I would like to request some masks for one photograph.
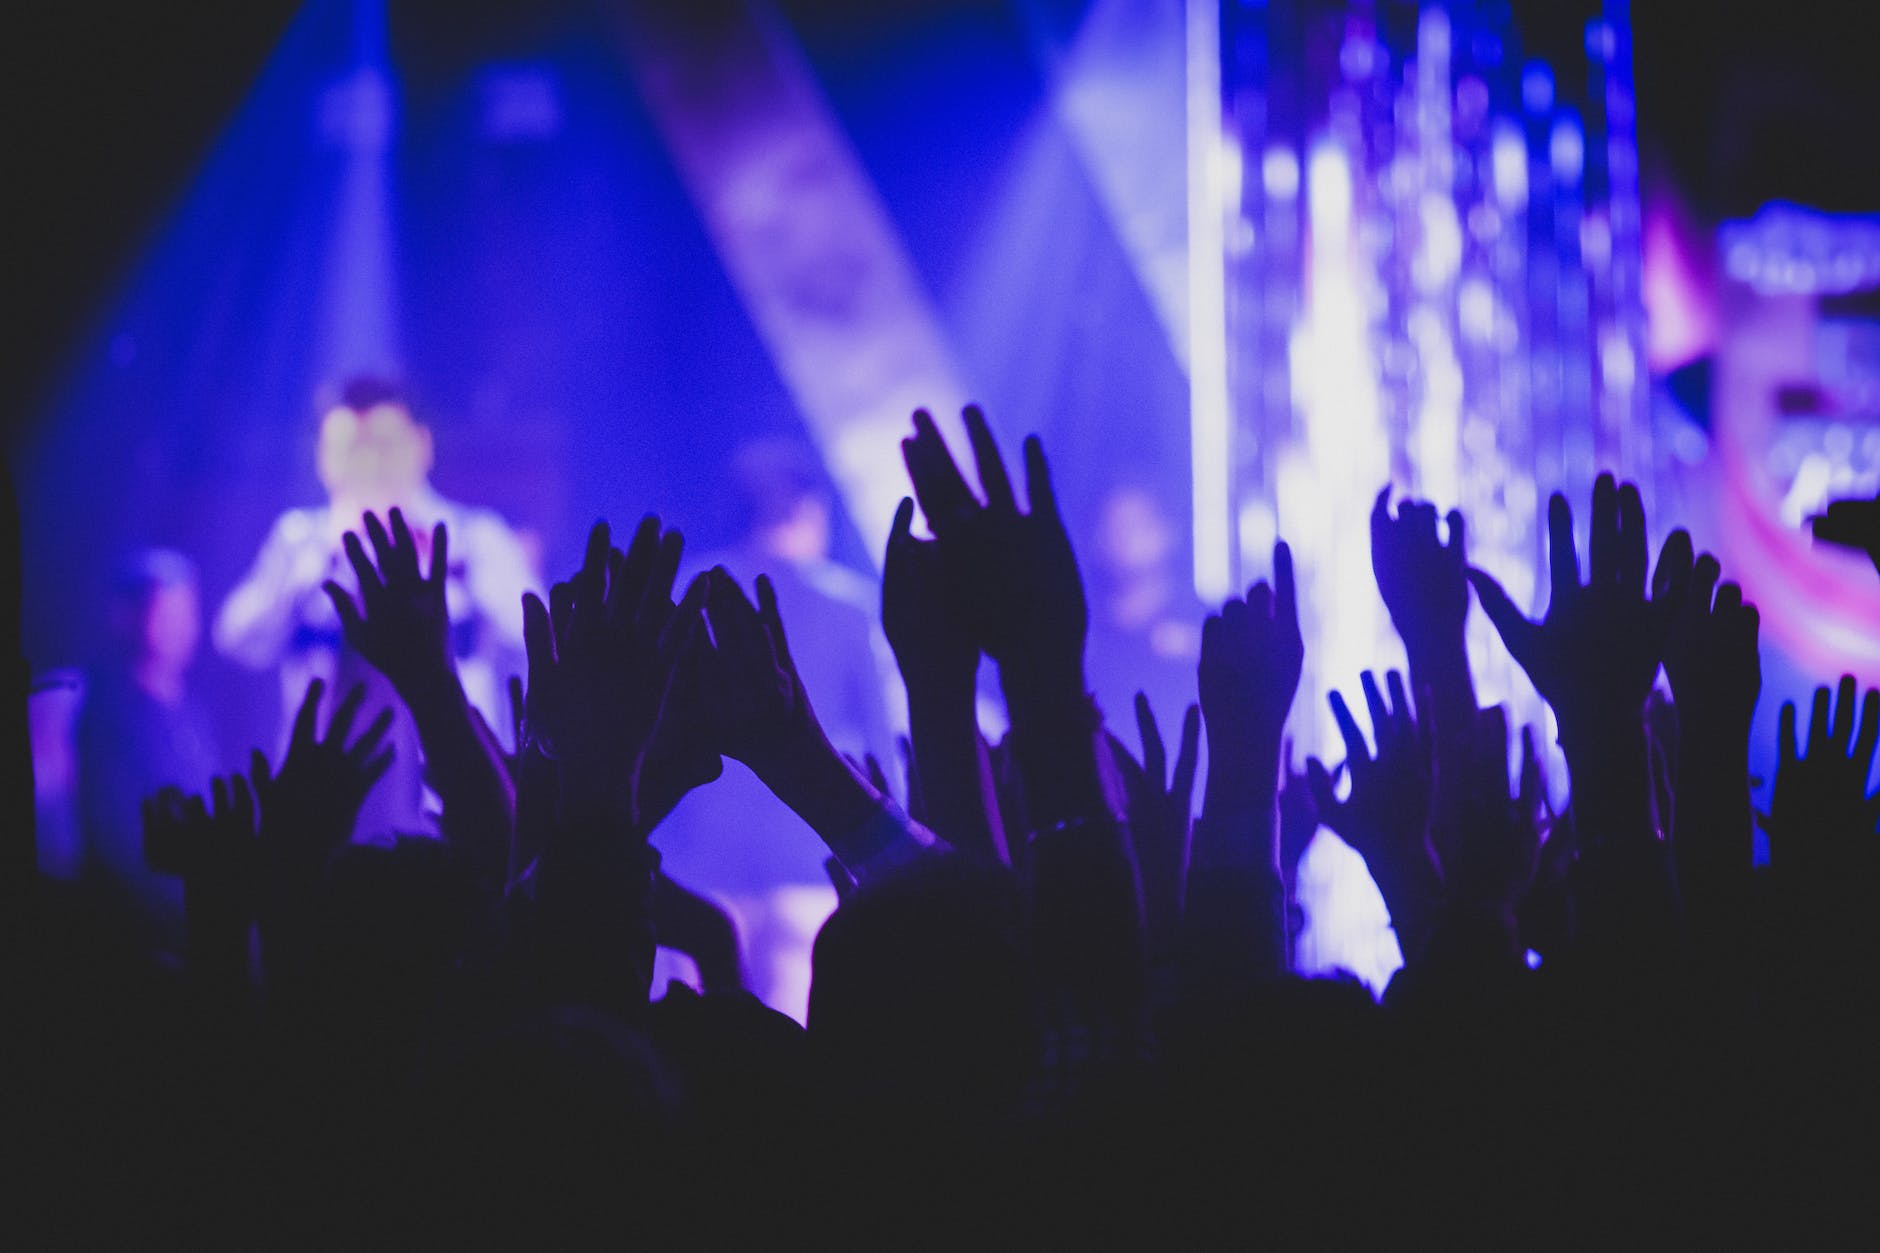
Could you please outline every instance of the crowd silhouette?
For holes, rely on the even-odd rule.
[[[648,515],[624,543],[597,523],[578,572],[524,603],[528,675],[513,685],[514,736],[494,734],[455,672],[444,593],[451,535],[441,522],[423,543],[396,508],[344,539],[359,591],[327,585],[346,640],[412,711],[442,838],[351,843],[358,810],[397,752],[360,693],[308,686],[284,754],[142,803],[147,867],[181,883],[185,938],[181,969],[141,962],[91,897],[34,871],[23,660],[13,666],[6,875],[8,1227],[32,1244],[509,1242],[872,1247],[1419,1242],[1510,1244],[1849,1238],[1871,1224],[1875,881],[1880,865],[1880,693],[1846,679],[1783,716],[1769,812],[1753,809],[1749,731],[1760,688],[1757,611],[1681,530],[1651,560],[1639,491],[1605,474],[1595,484],[1584,554],[1565,497],[1551,499],[1549,608],[1532,621],[1469,555],[1463,516],[1381,494],[1371,518],[1375,582],[1408,655],[1408,673],[1357,673],[1331,702],[1345,758],[1293,765],[1286,732],[1305,658],[1291,550],[1275,545],[1271,575],[1205,617],[1191,708],[1099,711],[1085,677],[1086,591],[1037,438],[1022,447],[1022,499],[981,412],[966,409],[977,494],[924,412],[902,445],[911,486],[886,549],[880,615],[907,689],[912,740],[904,788],[831,746],[790,654],[787,602],[716,567],[681,587],[682,536]],[[822,837],[841,904],[817,937],[806,1028],[751,997],[727,912],[663,874],[649,833],[737,761]],[[1379,1003],[1356,980],[1291,974],[1293,869],[1321,824],[1362,853],[1385,899],[1406,962]],[[1536,729],[1479,706],[1463,636],[1473,602],[1553,710],[1571,804],[1550,808]],[[1880,500],[1837,502],[1815,525],[1817,539],[1880,557]],[[1011,730],[989,745],[974,711],[980,659],[995,663]],[[693,957],[703,989],[651,987],[656,945]],[[9,501],[6,630],[19,657],[19,517]]]

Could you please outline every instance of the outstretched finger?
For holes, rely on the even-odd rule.
[[[1862,778],[1870,778],[1876,749],[1880,744],[1880,689],[1869,689],[1862,702],[1859,728],[1850,760],[1860,769]]]
[[[312,746],[314,742],[318,709],[325,690],[325,681],[316,677],[310,683],[294,721],[290,735],[288,754],[292,756]]]
[[[673,609],[672,592],[683,556],[683,536],[677,529],[667,529],[660,538],[637,608],[640,620],[651,625],[656,624],[663,627],[665,618]]]
[[[397,561],[392,540],[385,526],[374,512],[369,511],[364,514],[363,523],[381,576],[388,579],[394,577]]]
[[[1386,683],[1391,709],[1391,715],[1394,721],[1407,722],[1416,715],[1410,702],[1402,672],[1392,669],[1386,672]]]
[[[351,729],[352,724],[364,702],[366,692],[364,683],[356,683],[348,691],[329,719],[323,742],[343,748]]]
[[[433,527],[431,546],[431,564],[427,580],[433,585],[441,587],[447,580],[449,568],[448,549],[448,530],[444,522],[440,521]]]
[[[1551,604],[1565,604],[1580,592],[1581,586],[1578,557],[1573,534],[1571,509],[1563,493],[1556,492],[1550,497],[1548,515]]]
[[[1641,495],[1635,483],[1626,482],[1618,488],[1618,525],[1615,550],[1617,580],[1621,588],[1629,594],[1642,596],[1645,592],[1648,557],[1648,542]]]
[[[920,507],[936,537],[944,538],[959,523],[972,516],[980,507],[967,485],[930,414],[922,408],[913,414],[915,436],[902,442],[904,458]]]
[[[1652,580],[1652,601],[1665,602],[1684,597],[1689,584],[1693,559],[1693,544],[1689,533],[1683,528],[1677,528],[1664,540]]]
[[[1191,703],[1185,711],[1174,771],[1169,787],[1169,797],[1179,800],[1184,814],[1191,809],[1193,792],[1198,771],[1201,719],[1198,704]]]
[[[605,620],[606,589],[611,550],[611,533],[606,520],[600,520],[591,527],[582,565],[569,590],[570,596],[568,630],[570,637],[591,638],[598,634]]]
[[[1328,692],[1328,702],[1346,747],[1348,759],[1356,767],[1359,763],[1369,764],[1371,757],[1369,747],[1342,694],[1336,690]]]
[[[1620,577],[1620,511],[1617,486],[1611,473],[1602,473],[1596,477],[1593,490],[1587,574],[1589,585],[1618,584]]]
[[[778,604],[774,586],[768,575],[760,574],[756,580],[757,603],[759,616],[778,661],[794,675],[795,670]]]
[[[1452,509],[1446,515],[1447,534],[1446,551],[1456,565],[1460,566],[1466,562],[1467,542],[1466,519],[1460,510]]]
[[[1167,785],[1166,760],[1166,749],[1146,694],[1139,691],[1134,698],[1134,710],[1139,732],[1142,749],[1142,761],[1144,773],[1152,780],[1155,788],[1159,790]]]
[[[335,581],[327,580],[322,586],[340,620],[343,639],[357,651],[363,634],[365,624],[362,614],[350,594]]]
[[[1016,512],[1017,506],[1011,482],[983,411],[976,405],[967,405],[963,411],[963,417],[975,459],[981,487],[988,507],[1006,512]]]
[[[542,681],[556,661],[555,637],[548,608],[534,592],[526,592],[523,597],[524,643],[529,673],[529,686],[534,687]],[[519,691],[521,680],[511,680]]]
[[[1273,551],[1273,613],[1276,621],[1290,627],[1293,634],[1298,631],[1295,573],[1292,553],[1289,545],[1283,540],[1276,542]]]
[[[911,546],[914,542],[911,529],[915,506],[912,497],[903,497],[897,508],[891,527],[888,541],[887,554],[890,559]]]
[[[1796,765],[1799,759],[1797,737],[1797,710],[1793,701],[1784,702],[1779,714],[1778,731],[1778,777]]]
[[[1023,446],[1029,511],[1032,516],[1062,523],[1049,468],[1039,437],[1034,434],[1026,438]]]
[[[368,600],[382,590],[384,585],[379,569],[368,556],[361,541],[355,532],[347,531],[342,538],[342,549],[357,578],[362,597]]]
[[[399,577],[415,582],[421,577],[415,539],[401,508],[394,507],[390,512],[391,557]]]
[[[1830,743],[1836,752],[1845,755],[1852,737],[1858,690],[1857,682],[1852,675],[1844,675],[1839,681],[1834,706]]]
[[[1526,669],[1531,652],[1531,645],[1536,628],[1515,605],[1501,586],[1492,576],[1478,568],[1469,567],[1467,577],[1482,607],[1512,656]]]
[[[345,751],[347,758],[355,764],[365,761],[373,755],[389,733],[394,717],[394,712],[390,707],[381,711],[361,734]]]
[[[1386,703],[1374,672],[1367,670],[1361,673],[1361,687],[1371,722],[1373,735],[1379,756],[1384,755],[1387,736],[1395,739],[1400,728]]]

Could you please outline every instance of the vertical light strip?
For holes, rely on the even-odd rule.
[[[1236,582],[1232,564],[1230,486],[1233,468],[1228,380],[1221,153],[1222,149],[1219,0],[1187,0],[1187,21],[1188,323],[1195,588],[1204,601],[1215,602],[1232,594]]]

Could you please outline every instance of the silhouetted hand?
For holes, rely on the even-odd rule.
[[[1447,542],[1438,539],[1436,507],[1425,502],[1406,500],[1399,505],[1395,517],[1391,515],[1389,485],[1377,496],[1370,520],[1373,573],[1395,628],[1413,654],[1428,648],[1461,644],[1469,604],[1465,522],[1459,510],[1447,514]]]
[[[1142,759],[1139,764],[1118,745],[1118,760],[1129,796],[1129,824],[1141,880],[1151,949],[1157,952],[1172,939],[1179,919],[1189,853],[1193,797],[1199,755],[1200,715],[1198,706],[1190,705],[1185,713],[1172,775],[1164,742],[1145,693],[1136,694],[1135,713],[1142,744]]]
[[[1499,705],[1480,711],[1472,742],[1475,752],[1469,779],[1464,780],[1458,812],[1462,827],[1455,851],[1442,868],[1447,903],[1506,921],[1512,933],[1516,908],[1534,882],[1547,814],[1544,778],[1531,726],[1522,728],[1520,768],[1517,785],[1511,790],[1507,766],[1508,725],[1505,710]]]
[[[278,773],[272,771],[265,755],[257,749],[251,756],[252,787],[259,806],[264,855],[317,869],[332,850],[348,840],[366,797],[391,764],[394,750],[382,744],[394,718],[391,709],[383,710],[357,738],[351,732],[365,695],[364,685],[355,685],[334,709],[322,736],[315,731],[325,683],[313,680],[294,721],[287,750]]]
[[[1418,725],[1399,672],[1387,673],[1390,701],[1388,705],[1373,673],[1366,670],[1360,677],[1378,746],[1373,754],[1341,693],[1332,690],[1328,698],[1347,751],[1346,768],[1351,779],[1348,798],[1337,798],[1331,773],[1318,758],[1307,758],[1307,774],[1320,819],[1364,857],[1392,915],[1408,957],[1440,903],[1443,878],[1430,838],[1432,738],[1427,723]]]
[[[218,895],[248,902],[257,827],[255,795],[247,777],[239,774],[227,777],[217,776],[211,780],[211,803],[206,805],[201,795],[186,795],[179,787],[167,786],[143,800],[141,808],[146,861],[154,871],[183,878],[187,884],[213,885]]]
[[[1819,878],[1848,873],[1852,856],[1872,857],[1875,837],[1880,831],[1880,792],[1868,793],[1880,731],[1880,690],[1870,689],[1861,700],[1857,729],[1855,711],[1858,688],[1853,676],[1843,676],[1833,699],[1830,719],[1830,690],[1822,686],[1814,694],[1805,753],[1798,749],[1795,705],[1786,701],[1780,714],[1777,774],[1770,812],[1764,822],[1769,834],[1771,863],[1783,872]]]
[[[339,616],[347,643],[385,676],[408,701],[415,685],[434,683],[452,667],[449,639],[450,625],[445,593],[448,564],[448,532],[441,521],[433,529],[428,573],[421,572],[419,549],[400,509],[390,510],[390,531],[369,511],[363,522],[375,556],[369,558],[356,532],[346,532],[342,545],[359,582],[359,601],[333,580],[323,585]]]
[[[611,548],[605,521],[591,529],[584,565],[571,583],[551,589],[551,609],[531,593],[524,598],[525,641],[530,659],[526,717],[532,744],[563,766],[563,804],[592,802],[630,815],[629,822],[643,824],[638,782],[684,651],[690,644],[706,594],[706,581],[697,579],[678,606],[670,598],[684,543],[677,530],[662,531],[658,517],[649,514],[639,525],[625,555]],[[570,784],[584,793],[592,783],[611,792],[612,796],[572,797]]]
[[[705,605],[714,643],[707,687],[717,742],[724,754],[742,762],[769,785],[805,750],[824,747],[827,743],[789,651],[773,586],[766,575],[756,579],[757,604],[753,606],[733,577],[721,567],[708,572]]]
[[[247,981],[248,928],[257,910],[257,813],[255,796],[245,775],[213,778],[209,805],[198,795],[185,796],[177,787],[167,787],[143,801],[142,810],[146,859],[153,869],[183,879],[188,971],[198,985],[226,998]]]
[[[1726,735],[1733,740],[1746,739],[1761,685],[1757,609],[1743,602],[1740,588],[1730,581],[1719,585],[1720,565],[1709,553],[1694,558],[1689,533],[1678,528],[1665,542],[1653,578],[1652,606],[1661,616],[1664,667],[1678,709],[1691,734]]]
[[[1276,793],[1278,757],[1284,725],[1301,678],[1304,650],[1298,624],[1293,564],[1289,547],[1282,540],[1273,550],[1274,577],[1271,584],[1262,579],[1251,587],[1245,599],[1230,599],[1218,615],[1210,615],[1204,624],[1198,674],[1200,706],[1207,730],[1212,762],[1208,782],[1208,808],[1227,800],[1270,802]]]
[[[958,587],[970,587],[973,595],[963,604],[979,646],[1002,665],[1081,665],[1089,619],[1082,581],[1056,501],[1041,444],[1035,435],[1024,442],[1028,512],[1021,514],[1009,477],[981,410],[969,405],[963,412],[986,501],[982,504],[967,486],[931,418],[923,409],[914,415],[915,435],[902,443],[904,458],[920,505]]]
[[[1034,435],[1024,445],[1029,513],[1021,513],[1003,463],[981,410],[970,406],[963,412],[986,500],[983,505],[968,488],[928,413],[914,414],[915,434],[902,444],[906,465],[953,588],[962,590],[962,610],[980,649],[997,660],[1013,728],[1012,745],[1034,830],[1083,821],[1111,821],[1099,767],[1101,716],[1088,697],[1083,666],[1088,614],[1082,580],[1057,504],[1042,446]],[[969,788],[984,777],[977,759],[958,754],[962,769],[948,772]],[[924,796],[933,810],[944,782],[936,778]],[[998,851],[998,832],[970,840]]]
[[[1880,572],[1880,492],[1872,500],[1850,499],[1831,502],[1824,514],[1811,518],[1811,530],[1816,541],[1865,553]]]
[[[1538,623],[1527,620],[1493,577],[1471,567],[1468,577],[1502,640],[1559,718],[1563,744],[1582,736],[1598,736],[1614,717],[1638,719],[1658,669],[1663,626],[1645,595],[1647,562],[1645,522],[1638,490],[1632,484],[1616,485],[1611,474],[1601,474],[1594,487],[1589,580],[1582,585],[1569,505],[1560,493],[1553,494],[1549,508],[1551,598],[1546,616]]]
[[[938,542],[917,540],[910,531],[915,502],[903,498],[894,520],[884,560],[882,591],[882,618],[884,630],[907,685],[971,685],[978,664],[979,646],[964,608],[973,598],[957,583],[958,570],[944,559]]]

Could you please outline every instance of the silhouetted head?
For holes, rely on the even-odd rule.
[[[812,1051],[826,1076],[860,1107],[888,1111],[911,1106],[950,1118],[1012,1110],[1036,1062],[1038,1038],[1029,953],[1025,944],[1020,893],[1008,869],[956,854],[927,858],[859,887],[825,924],[815,943],[808,1026]]]

